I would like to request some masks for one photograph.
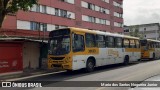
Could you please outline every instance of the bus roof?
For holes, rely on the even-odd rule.
[[[90,33],[95,34],[104,35],[116,37],[119,37],[131,39],[138,39],[140,38],[136,37],[124,35],[113,33],[100,31],[96,30],[92,30],[80,28],[73,27],[69,27],[67,28],[63,28],[58,30],[70,29],[71,31],[82,32]]]
[[[70,27],[69,29],[73,30],[71,31],[83,32],[96,34],[103,35],[111,36],[118,37],[123,37],[123,35],[111,33],[110,32],[106,32],[95,30],[84,29],[80,28]]]
[[[128,36],[129,35],[124,35],[124,38],[135,39],[140,39],[138,37]]]
[[[160,42],[159,40],[147,39],[147,41],[156,42]]]

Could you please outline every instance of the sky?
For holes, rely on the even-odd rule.
[[[123,13],[124,25],[134,25],[141,24],[156,23],[160,23],[160,0],[123,0]]]

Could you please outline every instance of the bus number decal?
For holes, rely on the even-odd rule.
[[[96,50],[95,49],[91,49],[87,52],[90,53],[96,53]]]

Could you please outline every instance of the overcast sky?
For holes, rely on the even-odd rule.
[[[160,0],[124,0],[123,3],[123,9],[124,7],[123,11],[124,9],[123,13],[124,12],[123,16],[124,20],[124,25],[133,25],[140,24],[155,23],[160,23]]]

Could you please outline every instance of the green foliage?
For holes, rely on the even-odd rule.
[[[0,0],[0,7],[1,7],[0,11],[4,11],[6,13],[14,13],[18,11],[19,10],[21,10],[26,11],[30,9],[28,8],[30,8],[34,5],[32,4],[37,4],[38,0]]]
[[[7,9],[10,13],[14,13],[18,11],[19,10],[21,10],[26,11],[30,9],[28,8],[30,8],[34,5],[32,4],[37,4],[37,0],[11,0],[13,1],[9,0],[12,1],[8,3],[8,5]]]
[[[2,26],[3,22],[6,15],[9,14],[15,13],[19,10],[27,11],[28,10],[35,4],[37,4],[38,0],[0,0],[0,29]]]

